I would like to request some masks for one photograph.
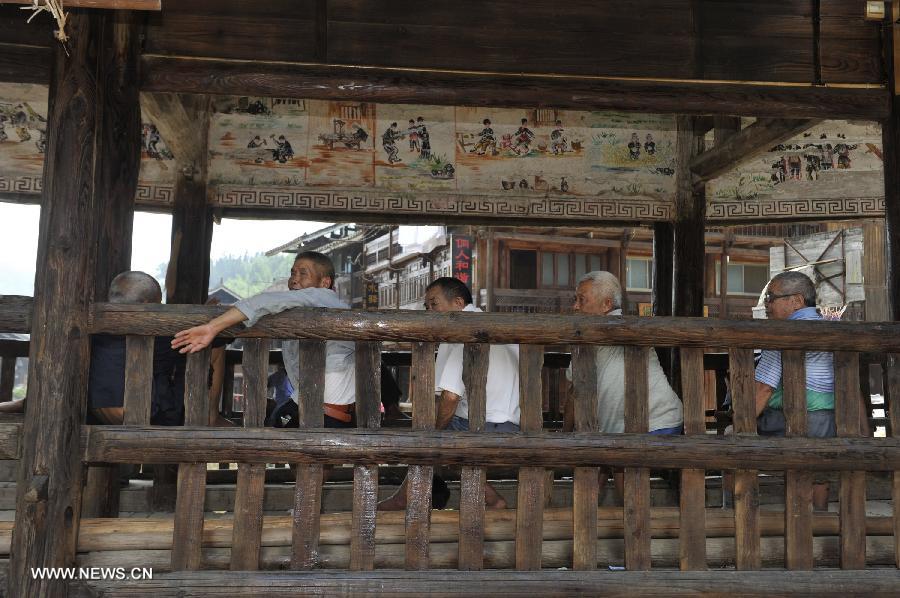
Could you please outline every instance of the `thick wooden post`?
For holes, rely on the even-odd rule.
[[[706,211],[705,188],[703,184],[694,184],[689,164],[692,158],[700,153],[703,140],[695,134],[695,117],[679,116],[677,120],[676,163],[676,213],[674,227],[674,285],[673,316],[703,316],[704,296],[705,229],[705,217]]]
[[[882,124],[885,201],[885,243],[887,250],[886,280],[890,319],[895,320],[900,319],[900,79],[898,75],[900,64],[895,58],[895,53],[900,47],[900,26],[897,22],[900,17],[900,6],[896,3],[891,3],[891,12],[890,25],[883,28],[884,54],[886,61],[886,69],[889,80],[889,88],[892,92],[892,113]]]
[[[653,224],[653,251],[651,292],[652,314],[656,316],[671,316],[673,304],[673,278],[674,228],[671,222],[658,222]],[[656,349],[659,360],[663,369],[667,376],[671,377],[672,371],[672,348],[665,347]]]
[[[82,473],[79,428],[85,418],[90,345],[87,330],[88,307],[96,289],[106,287],[112,268],[118,267],[125,256],[111,257],[100,252],[119,251],[131,231],[117,228],[129,210],[130,199],[118,196],[135,175],[129,170],[135,163],[129,152],[138,150],[138,140],[125,137],[138,131],[133,126],[134,111],[133,72],[136,37],[133,27],[113,12],[70,11],[67,24],[68,56],[61,45],[54,43],[54,60],[49,93],[48,127],[32,327],[29,376],[29,404],[25,420],[23,450],[17,494],[16,521],[9,578],[9,596],[64,596],[66,582],[34,579],[29,568],[72,566],[80,511]],[[117,137],[115,155],[105,144]]]
[[[210,264],[209,254],[212,235],[212,212],[207,203],[206,173],[210,109],[208,96],[186,96],[175,94],[145,94],[142,98],[142,105],[160,132],[162,138],[174,155],[177,171],[174,195],[170,262],[166,282],[167,302],[175,304],[203,304],[207,298]]]

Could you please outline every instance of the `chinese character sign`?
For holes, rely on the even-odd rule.
[[[366,310],[375,310],[379,308],[379,284],[375,281],[365,281],[365,294],[364,305]]]
[[[452,276],[458,279],[471,288],[473,272],[473,249],[474,243],[471,237],[463,235],[453,235],[451,238],[451,264]]]

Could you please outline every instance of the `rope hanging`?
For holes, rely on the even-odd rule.
[[[32,5],[20,7],[24,10],[30,10],[33,12],[26,22],[30,23],[40,12],[49,12],[58,25],[58,29],[54,31],[55,38],[65,45],[69,38],[66,33],[65,29],[68,13],[64,12],[63,4],[63,0],[32,0]]]

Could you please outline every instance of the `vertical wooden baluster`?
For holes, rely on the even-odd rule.
[[[866,536],[865,527],[865,487],[866,483],[864,471],[842,471],[840,475],[840,511],[841,569],[865,569]],[[838,436],[847,438],[858,437],[860,432],[860,410],[862,406],[859,378],[859,354],[848,352],[834,352],[835,393],[835,416]]]
[[[427,569],[429,565],[430,524],[433,472],[434,466],[410,465],[408,475],[406,520],[406,542],[405,563],[407,569],[418,570]],[[413,419],[412,424],[413,430],[435,430],[435,343],[412,343],[411,379]]]
[[[320,518],[323,477],[323,466],[319,464],[296,464],[296,476],[292,523],[292,544],[291,569],[310,569],[316,567],[320,527]],[[300,429],[309,428],[322,428],[324,424],[324,413],[323,409],[326,359],[326,342],[318,340],[299,340],[299,360],[300,366],[297,391],[298,407],[298,425]]]
[[[544,490],[545,479],[544,468],[536,467],[520,467],[519,473],[517,500],[516,541],[516,570],[539,570],[541,566]],[[522,432],[536,434],[542,431],[543,423],[541,374],[543,363],[543,347],[536,345],[520,345],[519,366],[520,401],[520,428]]]
[[[172,570],[196,570],[200,568],[202,557],[202,541],[206,475],[206,463],[181,463],[178,474],[172,557]],[[187,356],[185,379],[185,426],[206,426],[208,422],[208,390],[207,385],[210,355],[210,349],[204,350]]]
[[[263,521],[263,505],[266,464],[257,464],[239,463],[235,501],[231,560],[230,566],[231,570],[258,570],[259,562]],[[267,398],[268,360],[269,340],[252,338],[244,341],[242,369],[244,384],[244,405],[243,424],[244,428],[258,428],[264,425]]]
[[[785,563],[787,568],[793,570],[811,570],[813,566],[812,503],[812,475],[808,472],[788,469],[785,473]],[[785,349],[782,353],[783,408],[786,424],[786,437],[802,437],[807,435],[808,425],[806,390],[805,352]]]
[[[460,493],[458,566],[459,570],[481,570],[483,565],[484,524],[486,471],[484,467],[462,466],[460,477]],[[486,385],[489,362],[489,344],[468,344],[464,346],[463,369],[463,379],[467,394],[469,426],[469,432],[480,432],[484,429],[486,413]]]
[[[759,490],[757,470],[736,470],[735,475],[734,502],[735,514],[736,566],[738,570],[758,570],[761,566],[759,515]],[[755,400],[755,370],[752,349],[730,349],[729,356],[731,387],[734,410],[734,433],[752,435],[757,434],[757,422]]]
[[[573,500],[573,568],[577,570],[595,570],[597,563],[597,558],[599,479],[599,467],[576,467],[574,473]],[[597,391],[597,375],[596,360],[597,350],[595,346],[581,345],[574,349],[572,355],[572,372],[574,395],[568,399],[574,401],[575,431],[581,433],[596,432],[599,428],[599,409]]]
[[[153,363],[155,338],[150,336],[127,335],[126,340],[126,358],[124,400],[124,425],[150,425],[153,386]]]
[[[152,383],[154,337],[130,335],[126,337],[126,355],[124,413],[124,425],[150,425],[152,393]],[[118,516],[120,492],[119,484],[120,466],[113,464],[99,464],[88,467],[82,502],[81,516],[85,518],[114,517]],[[16,358],[11,358],[4,361],[14,363]]]
[[[706,569],[706,507],[705,469],[682,469],[681,474],[679,546],[680,546],[680,568],[685,571]],[[706,435],[704,397],[704,371],[703,367],[704,351],[699,348],[681,348],[680,353],[684,430],[685,435]]]
[[[354,469],[352,527],[350,565],[351,570],[372,570],[374,566],[377,500],[378,500],[378,465],[356,465]],[[356,342],[356,408],[357,424],[359,428],[376,429],[380,427],[380,343],[375,341]]]
[[[626,467],[624,473],[624,517],[625,565],[628,570],[649,570],[651,566],[650,491],[649,468]],[[624,427],[625,433],[647,433],[649,429],[649,391],[648,372],[649,348],[626,346],[624,350],[625,370],[625,390]]]
[[[895,439],[900,438],[900,354],[888,354],[886,358],[884,375],[885,389],[885,400],[884,407],[889,412],[891,435]],[[895,565],[900,569],[900,505],[900,471],[894,471],[893,476],[892,501],[894,507],[893,526]]]

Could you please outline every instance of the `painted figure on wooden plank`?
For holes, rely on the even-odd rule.
[[[399,156],[399,150],[397,147],[396,142],[404,136],[399,132],[397,123],[393,122],[387,130],[386,129],[382,136],[382,143],[384,151],[388,154],[388,163],[392,164],[403,161]]]
[[[419,116],[416,120],[416,125],[418,137],[420,145],[420,159],[427,160],[431,158],[431,149],[430,136],[423,117]]]
[[[484,155],[488,152],[494,156],[498,155],[499,151],[497,147],[497,141],[492,127],[490,119],[484,119],[482,123],[484,128],[478,133],[479,139],[469,152],[479,155]]]
[[[521,156],[527,155],[531,150],[531,143],[535,138],[535,134],[528,126],[528,118],[522,118],[520,126],[513,135],[514,142],[511,149],[516,155]]]
[[[419,152],[421,148],[419,142],[418,128],[414,119],[408,119],[407,135],[409,144],[409,152]]]

